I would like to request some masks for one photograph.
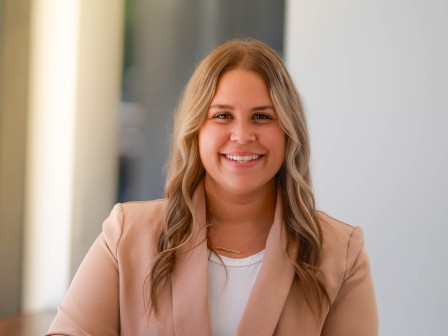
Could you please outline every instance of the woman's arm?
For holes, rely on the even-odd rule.
[[[79,268],[71,284],[63,303],[59,307],[58,312],[46,335],[120,335],[120,329],[118,267],[116,250],[122,233],[122,214],[121,205],[116,205],[103,225],[103,231],[93,244]]]

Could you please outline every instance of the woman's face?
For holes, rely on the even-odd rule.
[[[268,89],[262,77],[257,72],[242,70],[232,70],[223,74],[219,81],[206,119],[199,132],[199,150],[202,163],[206,171],[206,183],[216,191],[242,195],[261,191],[265,188],[272,188],[272,184],[275,183],[275,176],[284,161],[285,153],[285,136],[272,103]]]

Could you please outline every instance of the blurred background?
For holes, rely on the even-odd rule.
[[[444,321],[448,296],[448,131],[448,2],[440,0],[368,0],[364,1],[250,0],[1,0],[0,5],[0,319],[22,313],[56,309],[84,255],[101,230],[102,221],[106,218],[114,203],[163,197],[164,166],[167,158],[173,113],[182,89],[200,59],[215,46],[233,37],[251,37],[263,40],[283,55],[304,100],[312,139],[314,188],[318,207],[335,217],[364,229],[375,282],[379,309],[381,335],[448,335],[448,327]]]

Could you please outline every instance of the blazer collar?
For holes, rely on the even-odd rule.
[[[203,184],[202,182],[196,190],[193,197],[193,204],[196,214],[192,237],[178,252],[175,266],[171,276],[174,326],[176,335],[188,335],[211,336],[211,331],[208,300],[208,256],[207,245],[205,199]],[[281,196],[278,192],[274,221],[267,239],[266,250],[263,262],[239,324],[236,335],[272,335],[275,329],[290,289],[295,273],[294,267],[286,253],[287,238],[282,215]]]

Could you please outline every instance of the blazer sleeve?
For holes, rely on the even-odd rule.
[[[347,251],[346,266],[346,270],[341,287],[332,305],[331,310],[325,322],[322,335],[327,336],[378,336],[378,318],[376,301],[370,267],[370,262],[364,247],[364,239],[362,229],[358,228],[354,228],[349,240]]]
[[[58,308],[58,312],[51,325],[46,335],[120,335],[119,296],[119,272],[117,258],[117,249],[123,230],[123,214],[121,205],[117,204],[113,209],[110,215],[104,222],[102,232],[93,244],[81,264],[62,303]]]

